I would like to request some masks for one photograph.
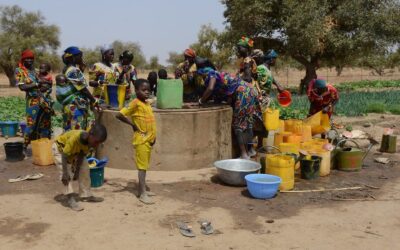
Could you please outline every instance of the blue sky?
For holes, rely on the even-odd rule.
[[[219,0],[113,0],[109,1],[99,0],[70,0],[66,1],[52,0],[0,0],[0,5],[12,5],[16,4],[28,11],[40,11],[48,23],[57,25],[60,29],[61,50],[71,45],[83,47],[91,47],[110,43],[117,40],[138,42],[147,58],[157,55],[163,64],[170,51],[182,51],[190,44],[196,41],[198,32],[202,24],[210,24],[221,31],[224,27],[224,20],[223,15],[224,7]]]

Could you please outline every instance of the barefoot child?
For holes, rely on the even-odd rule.
[[[100,202],[104,200],[102,198],[93,196],[90,189],[91,183],[89,169],[86,157],[90,149],[94,149],[100,144],[106,140],[107,136],[107,130],[102,124],[96,124],[87,132],[83,130],[70,130],[57,137],[53,146],[53,151],[55,163],[61,170],[62,177],[61,180],[65,188],[64,193],[68,199],[68,206],[75,211],[79,211],[83,210],[73,197],[73,193],[72,180],[78,180],[79,186],[79,193],[81,201],[94,202]]]
[[[123,108],[116,117],[118,119],[131,126],[134,132],[133,140],[133,144],[135,151],[135,162],[138,170],[139,188],[138,196],[140,201],[146,204],[152,204],[154,203],[149,196],[154,196],[154,193],[146,191],[146,171],[149,169],[151,150],[156,140],[156,127],[154,115],[151,106],[146,101],[150,96],[151,91],[149,82],[144,79],[138,79],[135,83],[136,98],[132,100],[128,107]]]

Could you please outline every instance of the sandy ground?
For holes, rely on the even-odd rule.
[[[149,188],[158,194],[155,205],[147,206],[140,203],[135,196],[136,192],[137,171],[129,170],[106,169],[107,182],[104,186],[93,190],[95,194],[106,198],[102,204],[83,203],[85,210],[81,212],[75,212],[65,207],[65,200],[61,194],[61,186],[55,166],[43,167],[34,166],[29,159],[16,163],[4,162],[4,150],[0,149],[0,235],[1,249],[230,249],[400,249],[400,217],[400,154],[380,154],[375,147],[367,158],[363,171],[350,173],[333,170],[330,176],[311,181],[307,181],[296,178],[296,190],[362,186],[364,189],[338,192],[300,193],[280,193],[276,198],[269,200],[257,200],[250,198],[246,188],[226,186],[219,182],[214,169],[175,172],[149,171]],[[395,125],[395,132],[399,133],[400,116],[369,115],[368,117],[349,118],[336,118],[338,122],[352,124],[354,129],[362,128],[379,140],[383,127]],[[34,181],[27,181],[9,184],[6,179],[20,175],[42,171],[44,178]],[[192,226],[197,236],[193,238],[182,237],[174,224],[178,220],[186,221]],[[202,235],[197,221],[201,219],[209,219],[216,230],[215,234],[208,236]],[[389,164],[385,165],[372,162],[374,157],[388,157],[393,161]],[[369,121],[374,125],[366,129],[361,126]],[[1,137],[0,144],[4,143],[5,139]],[[21,140],[21,138],[12,138],[8,140]],[[354,199],[354,201],[343,201],[343,199]]]

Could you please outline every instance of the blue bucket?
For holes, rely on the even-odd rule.
[[[107,91],[109,103],[110,106],[114,108],[118,108],[119,107],[118,96],[118,85],[107,85]]]
[[[92,161],[96,162],[96,166],[95,167],[91,167],[90,170],[91,187],[95,188],[97,187],[101,187],[104,183],[104,168],[106,165],[108,161],[108,159],[99,160],[95,158],[89,158],[87,159],[88,163],[91,163]]]
[[[6,122],[0,122],[1,131],[4,138],[5,137],[15,137],[17,133],[19,124],[18,122],[8,121],[4,121]]]
[[[276,194],[278,190],[279,186],[281,182],[282,181],[280,177],[272,175],[266,174],[250,174],[245,176],[249,193],[255,198],[260,199],[268,199],[273,198]]]

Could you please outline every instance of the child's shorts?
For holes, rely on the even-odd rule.
[[[137,169],[142,170],[148,170],[150,163],[151,150],[152,148],[149,142],[146,142],[146,143],[134,146],[135,150],[135,161]]]

